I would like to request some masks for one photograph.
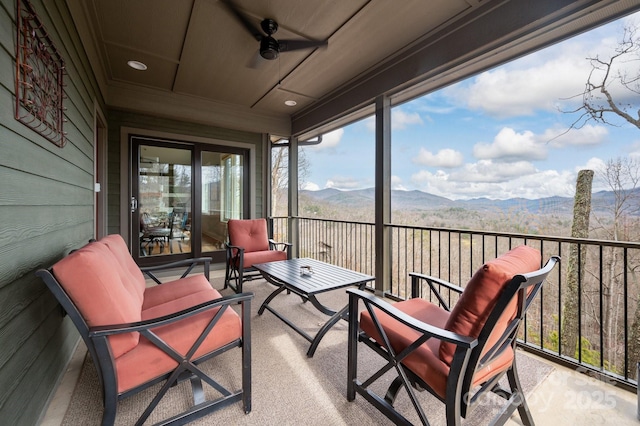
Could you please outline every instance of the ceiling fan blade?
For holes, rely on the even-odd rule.
[[[256,51],[249,60],[246,65],[249,68],[254,69],[258,69],[265,60],[261,56],[259,51]]]
[[[298,50],[312,48],[327,46],[328,42],[327,41],[305,40],[278,40],[279,48],[280,52]]]
[[[247,16],[242,13],[231,1],[222,1],[221,3],[225,4],[227,7],[235,16],[245,28],[257,41],[261,41],[263,35],[259,28],[250,21]]]

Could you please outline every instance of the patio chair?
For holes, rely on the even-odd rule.
[[[104,408],[102,425],[114,425],[118,402],[157,384],[156,393],[136,423],[141,426],[146,421],[166,393],[184,391],[177,383],[189,380],[194,405],[166,420],[161,424],[183,424],[241,400],[245,414],[251,412],[251,360],[250,305],[253,294],[239,294],[223,297],[209,283],[210,258],[193,259],[140,269],[133,260],[123,239],[118,235],[110,235],[74,251],[48,269],[39,269],[36,274],[41,277],[78,330],[92,358],[102,390]],[[237,366],[242,378],[240,387],[236,382],[233,390],[215,380],[212,374],[221,372],[212,368],[208,374],[201,366],[205,362],[214,363],[214,357],[239,347]],[[179,279],[160,281],[154,272],[183,266],[187,268]],[[203,265],[204,273],[190,273],[196,265]],[[159,285],[147,286],[143,273]],[[216,393],[205,396],[205,384]]]
[[[148,212],[144,212],[140,214],[140,254],[144,256],[153,254],[153,249],[156,244],[159,248],[160,255],[164,250],[165,244],[169,244],[169,237],[172,229],[164,223],[154,224]]]
[[[175,207],[169,215],[169,229],[168,242],[170,253],[173,253],[173,241],[177,243],[180,253],[183,253],[183,248],[182,243],[189,240],[190,235],[189,234],[190,229],[187,224],[188,218],[188,214],[185,208]]]
[[[276,242],[268,237],[267,222],[263,217],[259,219],[233,220],[228,220],[228,241],[225,245],[226,249],[226,271],[224,288],[229,287],[241,294],[243,282],[262,277],[260,273],[252,265],[287,259],[289,255],[291,244],[286,242]]]
[[[492,392],[508,401],[494,419],[495,424],[503,424],[517,408],[524,425],[534,425],[521,387],[515,362],[515,348],[519,327],[528,308],[559,258],[554,255],[541,270],[541,256],[538,250],[525,246],[520,246],[485,264],[476,272],[464,289],[437,278],[415,273],[411,274],[412,298],[392,305],[369,293],[357,290],[349,290],[349,322],[347,399],[352,402],[358,393],[396,424],[412,424],[407,418],[408,413],[399,413],[393,405],[401,389],[405,389],[418,418],[422,424],[429,424],[415,391],[425,389],[445,404],[447,425],[459,425],[477,403],[486,400],[487,392]],[[366,344],[386,360],[386,364],[364,381],[358,378],[358,342]],[[381,397],[373,390],[383,375],[395,369],[394,377],[385,395]],[[420,288],[424,282],[428,285],[438,304],[433,303],[418,297]],[[451,295],[459,295],[458,301],[451,311],[447,303]],[[498,382],[506,375],[510,390],[505,390]],[[363,302],[365,308],[359,315],[359,301]]]

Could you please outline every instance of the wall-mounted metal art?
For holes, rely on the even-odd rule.
[[[65,97],[64,92],[63,78],[65,73],[64,62],[45,30],[37,15],[28,0],[17,0],[16,88],[16,97],[15,118],[27,126],[31,128],[59,147],[63,147],[67,141],[63,130],[64,116],[63,101]]]

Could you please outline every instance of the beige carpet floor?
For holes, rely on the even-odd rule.
[[[253,388],[251,413],[245,415],[239,402],[191,423],[195,425],[226,424],[239,425],[369,425],[391,424],[388,420],[358,395],[354,402],[347,402],[346,395],[347,346],[347,322],[341,321],[324,336],[313,358],[307,358],[306,352],[310,344],[267,310],[261,317],[257,315],[257,309],[274,287],[263,281],[256,281],[245,284],[245,290],[256,293],[252,305],[252,348]],[[63,421],[63,425],[100,425],[102,413],[101,394],[97,377],[91,359],[87,357]],[[283,312],[312,336],[327,317],[315,310],[310,303],[302,304],[299,297],[282,293],[270,304]],[[217,380],[235,390],[240,388],[240,351],[235,349],[205,363],[205,368]],[[189,383],[185,382],[170,390],[147,423],[152,424],[188,407],[191,396]],[[551,373],[552,367],[518,351],[517,360],[522,383],[527,394]],[[119,402],[116,425],[132,425],[156,392],[152,388]],[[435,425],[445,425],[443,404],[426,392],[420,392],[419,396],[431,423]],[[492,400],[486,400],[473,411],[464,425],[481,425],[489,422],[497,410]],[[383,364],[380,357],[361,344],[359,369],[362,374]],[[347,304],[347,296],[343,289],[318,297],[330,307],[338,308]],[[401,392],[395,406],[413,422],[418,422],[405,392]],[[221,279],[213,279],[214,288],[222,288]]]

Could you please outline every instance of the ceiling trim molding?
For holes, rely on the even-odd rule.
[[[110,107],[171,118],[208,125],[216,126],[230,129],[260,133],[270,133],[282,135],[289,135],[291,131],[291,123],[290,116],[285,114],[267,114],[230,104],[216,102],[191,96],[159,91],[154,89],[123,83],[109,85],[107,103]]]

